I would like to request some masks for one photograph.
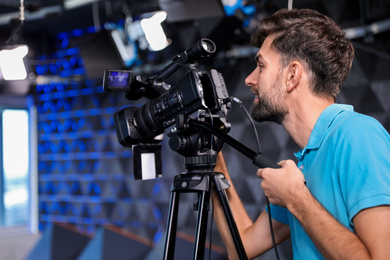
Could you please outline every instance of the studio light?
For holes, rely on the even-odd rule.
[[[0,73],[3,79],[8,80],[23,80],[27,78],[27,72],[25,64],[24,59],[28,53],[28,46],[25,44],[20,42],[22,38],[20,31],[24,23],[25,18],[24,13],[24,0],[20,0],[20,10],[19,25],[13,30],[11,35],[4,45],[0,50]]]
[[[142,19],[140,23],[146,39],[147,40],[149,45],[149,49],[153,51],[158,51],[163,49],[169,45],[169,43],[166,36],[161,24],[166,19],[167,15],[167,13],[163,11],[161,11],[153,14],[150,18],[146,18]]]
[[[0,51],[0,68],[2,76],[6,80],[22,80],[27,78],[27,71],[25,66],[24,59],[28,52],[28,45],[20,45],[18,46],[13,46],[5,48]]]

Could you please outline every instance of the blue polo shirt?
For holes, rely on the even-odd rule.
[[[390,135],[379,122],[370,117],[354,112],[352,106],[333,104],[323,111],[315,125],[306,147],[295,154],[298,160],[298,166],[304,174],[308,188],[314,197],[345,227],[354,232],[353,217],[363,209],[383,205],[390,205]],[[284,208],[271,205],[271,214],[273,218],[290,226],[294,259],[324,259],[304,230],[298,220]]]

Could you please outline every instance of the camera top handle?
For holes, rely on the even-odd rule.
[[[150,99],[156,98],[170,89],[171,85],[166,80],[176,72],[181,69],[186,73],[193,68],[192,64],[193,65],[200,59],[204,57],[208,57],[216,51],[216,47],[213,41],[206,38],[202,38],[202,39],[195,43],[193,46],[182,53],[177,55],[173,58],[171,63],[169,64],[157,74],[144,81],[138,76],[134,77],[129,87],[129,91],[126,91],[125,95],[127,99],[132,100],[136,100],[144,96]]]

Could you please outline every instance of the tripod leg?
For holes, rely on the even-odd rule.
[[[193,250],[193,259],[196,260],[200,260],[204,258],[205,246],[206,235],[207,231],[208,211],[208,205],[210,196],[208,191],[204,191],[199,193],[198,198],[198,217],[196,227],[196,233]]]
[[[225,190],[226,188],[230,187],[230,185],[224,182],[224,178],[223,174],[219,173],[214,173],[213,176],[212,181],[214,182],[214,186],[216,189],[218,196],[220,202],[222,207],[229,227],[235,246],[240,260],[244,260],[248,259],[245,250],[243,246],[242,241],[231,211]]]
[[[175,247],[176,238],[177,222],[177,217],[178,213],[179,203],[180,194],[175,192],[176,191],[172,191],[171,194],[168,219],[167,226],[165,243],[164,256],[163,260],[169,260],[174,259]]]

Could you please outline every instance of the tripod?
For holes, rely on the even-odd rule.
[[[223,142],[227,143],[238,151],[250,158],[255,165],[261,168],[270,167],[275,168],[279,168],[280,166],[261,153],[257,153],[248,148],[220,130],[226,122],[217,117],[213,121],[218,127],[199,120],[189,119],[185,120],[179,116],[177,125],[180,126],[177,132],[171,133],[169,143],[171,149],[185,156],[186,173],[175,176],[171,189],[171,195],[163,260],[169,260],[174,259],[175,245],[175,237],[176,233],[180,194],[183,193],[198,193],[198,201],[197,206],[198,214],[193,252],[193,260],[200,260],[204,257],[206,233],[208,216],[207,211],[209,207],[211,185],[213,185],[217,193],[227,221],[238,255],[241,260],[246,260],[247,256],[245,251],[229,205],[225,191],[230,185],[227,181],[222,173],[213,172],[216,161],[216,153],[221,149]],[[214,140],[211,143],[207,140]]]
[[[211,189],[211,185],[213,185],[218,195],[219,200],[223,209],[229,228],[240,259],[247,259],[238,230],[228,203],[227,197],[225,191],[230,186],[222,173],[217,173],[210,170],[210,165],[206,168],[192,172],[190,171],[186,173],[175,176],[171,189],[171,195],[167,228],[166,235],[164,255],[164,259],[174,259],[175,247],[175,242],[180,195],[182,193],[198,193],[198,199],[196,207],[198,213],[195,238],[193,249],[193,260],[203,259],[205,250],[205,244],[207,228],[208,214]],[[208,161],[215,161],[217,155],[203,156],[186,158],[186,162],[191,161],[201,164]]]

